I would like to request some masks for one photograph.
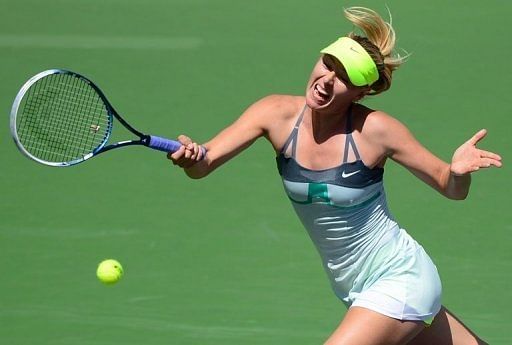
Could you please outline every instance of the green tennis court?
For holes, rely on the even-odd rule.
[[[84,74],[100,86],[119,113],[140,130],[172,138],[183,132],[202,142],[231,122],[252,102],[269,93],[302,94],[319,49],[351,29],[342,16],[342,6],[364,5],[386,14],[386,5],[382,1],[226,0],[45,0],[0,0],[0,107],[5,115],[1,133],[0,270],[0,343],[13,345],[210,344],[321,344],[340,321],[346,309],[332,293],[313,245],[296,217],[282,188],[271,146],[262,140],[206,179],[194,181],[172,166],[163,154],[136,147],[113,151],[76,167],[64,169],[48,168],[25,159],[17,150],[9,134],[8,118],[11,104],[20,86],[32,75],[49,68],[65,68]],[[512,343],[508,330],[511,319],[512,219],[510,210],[512,109],[510,99],[510,14],[512,3],[500,0],[451,2],[435,0],[427,2],[388,0],[398,38],[398,46],[413,55],[396,74],[392,90],[365,103],[385,110],[403,121],[427,147],[447,161],[455,148],[482,127],[490,131],[482,146],[502,154],[505,167],[474,174],[471,194],[464,203],[446,200],[392,161],[386,166],[385,181],[391,211],[400,222],[427,250],[439,268],[443,282],[445,304],[492,345]],[[104,286],[94,277],[97,264],[105,258],[116,258],[124,265],[125,275],[118,285]],[[122,129],[113,134],[120,139],[129,134]]]

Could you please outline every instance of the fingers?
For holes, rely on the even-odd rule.
[[[173,153],[168,153],[167,157],[174,163],[172,164],[179,166],[183,168],[187,168],[192,166],[193,165],[197,162],[196,160],[191,158],[192,154],[193,153],[184,146],[181,146],[179,150]]]
[[[498,168],[502,167],[501,157],[498,155],[491,152],[485,151],[479,151],[480,157],[476,157],[471,161],[464,164],[460,164],[457,166],[455,166],[457,170],[454,169],[455,175],[463,175],[467,173],[475,172],[483,168],[489,168],[493,166]]]
[[[177,140],[181,142],[186,149],[186,153],[185,151],[186,158],[190,158],[198,161],[202,159],[203,157],[205,152],[204,148],[200,145],[194,142],[188,137],[184,135],[180,135]]]
[[[502,167],[501,156],[493,152],[477,149],[479,158],[478,163],[478,168],[487,168],[493,166],[498,167]],[[487,135],[487,129],[482,129],[476,133],[468,142],[474,146],[480,141]]]
[[[502,165],[502,164],[500,160],[490,159],[482,159],[482,166],[480,167],[492,167],[490,166],[501,167]]]
[[[476,161],[471,164],[466,164],[462,165],[452,164],[451,168],[451,174],[455,176],[463,176],[471,173],[476,172],[483,168],[489,168],[492,166],[501,167],[501,162],[496,160],[490,159],[485,159],[483,158],[477,161]]]
[[[502,160],[501,156],[495,153],[488,151],[483,150],[479,150],[480,156],[482,158],[488,159],[496,161],[499,161],[501,165],[501,160]]]
[[[451,169],[452,174],[457,176],[464,175],[480,170],[482,168],[496,167],[500,168],[502,165],[501,156],[493,152],[482,150],[476,147],[476,144],[486,136],[487,132],[485,129],[481,129],[475,135],[456,150],[452,158]]]
[[[167,158],[171,160],[173,163],[173,164],[177,165],[179,161],[183,158],[185,154],[186,148],[185,146],[181,146],[178,150],[174,152],[170,152],[167,154]]]
[[[501,167],[501,162],[495,160],[487,159],[483,159],[478,162],[478,163],[471,167],[470,166],[469,172],[475,172],[481,169],[482,168],[490,168],[491,166],[500,167]]]
[[[480,156],[479,166],[485,168],[492,167],[490,166],[501,167],[502,165],[501,159],[502,160],[501,156],[493,152],[488,151],[484,150],[478,150],[479,158]],[[484,137],[488,132],[484,129],[476,133],[471,140],[475,140],[474,142],[475,144]]]
[[[188,137],[184,135],[179,135],[178,140],[182,145],[177,151],[168,153],[167,158],[171,160],[175,166],[177,165],[183,168],[187,168],[193,165],[204,158],[204,151],[200,145],[194,142]]]
[[[192,140],[187,136],[183,135],[179,135],[178,137],[178,141],[185,146],[186,146],[192,143]]]
[[[487,168],[493,166],[497,167],[501,167],[502,166],[501,157],[495,154],[490,153],[490,155],[486,156],[481,156],[480,160],[479,161],[479,167]]]
[[[202,157],[202,152],[201,147],[199,144],[195,143],[188,143],[190,144],[186,145],[186,150],[185,155],[189,158],[196,161],[200,160],[200,157]]]
[[[482,129],[479,131],[470,139],[469,140],[470,143],[475,146],[476,144],[486,136],[487,132],[487,130],[486,129]]]

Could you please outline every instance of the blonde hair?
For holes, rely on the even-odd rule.
[[[370,9],[363,7],[350,7],[344,9],[344,15],[352,24],[360,29],[364,33],[364,37],[353,32],[349,32],[348,36],[356,41],[365,48],[376,64],[379,72],[379,79],[371,85],[372,91],[368,94],[375,95],[381,93],[387,90],[391,87],[392,77],[392,73],[405,61],[408,56],[401,56],[398,54],[394,54],[394,49],[396,38],[395,32],[391,24],[391,14],[389,23],[384,20],[378,13]]]

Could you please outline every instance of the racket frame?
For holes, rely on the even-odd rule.
[[[104,94],[91,80],[75,72],[62,69],[51,69],[41,72],[33,76],[22,86],[14,100],[10,115],[10,130],[15,143],[20,151],[29,158],[39,163],[50,166],[59,167],[65,167],[75,165],[93,157],[94,156],[112,149],[132,145],[139,145],[150,146],[151,136],[141,133],[129,124],[117,113]],[[52,162],[41,159],[35,156],[25,149],[17,133],[17,114],[20,105],[25,95],[32,85],[43,78],[55,74],[65,74],[73,76],[82,80],[92,87],[104,103],[108,116],[108,127],[102,142],[94,149],[89,153],[80,158],[69,161],[61,162]],[[115,118],[127,129],[132,133],[140,138],[139,139],[122,141],[106,145],[111,135],[113,126],[113,118]]]

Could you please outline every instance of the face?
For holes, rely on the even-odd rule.
[[[316,110],[327,109],[334,109],[338,106],[359,100],[367,91],[368,87],[358,87],[353,85],[350,81],[346,72],[341,63],[331,56],[323,54],[314,67],[307,86],[306,95],[306,102],[309,107]]]

